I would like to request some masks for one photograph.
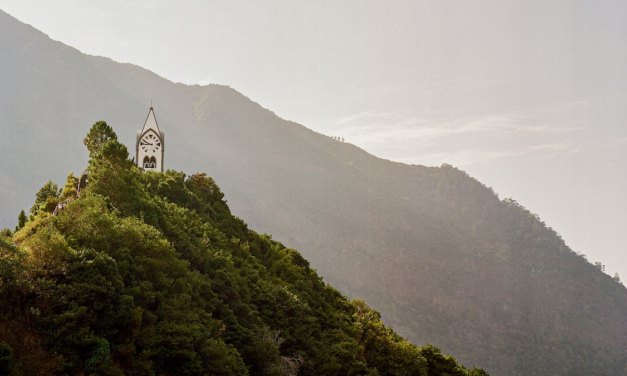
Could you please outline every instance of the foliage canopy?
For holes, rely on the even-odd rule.
[[[381,322],[379,313],[369,308],[363,300],[349,300],[327,284],[298,252],[249,229],[245,223],[232,215],[217,184],[203,172],[189,176],[175,171],[142,173],[128,157],[128,152],[105,122],[96,123],[88,136],[90,185],[56,217],[43,209],[9,239],[0,237],[0,341],[0,367],[13,374],[194,375],[486,375],[481,369],[468,370],[430,345],[419,348],[405,340]]]

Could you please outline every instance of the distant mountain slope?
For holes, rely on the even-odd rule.
[[[81,54],[0,12],[0,141],[6,157],[0,161],[2,226],[14,226],[18,212],[32,203],[19,200],[14,192],[34,192],[49,178],[61,183],[67,170],[81,171],[85,153],[79,143],[86,130],[96,120],[107,119],[127,145],[133,145],[135,132],[143,123],[152,97],[160,126],[166,133],[165,166],[169,168],[209,172],[223,189],[234,213],[254,227],[301,251],[325,279],[351,297],[363,297],[376,309],[382,311],[384,321],[418,344],[433,342],[465,364],[478,364],[493,374],[547,375],[627,374],[627,290],[567,247],[562,239],[532,214],[510,201],[502,201],[488,188],[450,165],[437,168],[411,166],[379,159],[350,144],[341,143],[295,123],[284,120],[229,87],[212,85],[202,87],[175,84],[139,67]]]

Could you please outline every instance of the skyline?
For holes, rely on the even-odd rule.
[[[152,1],[93,2],[87,5],[77,1],[0,1],[0,8],[58,40],[83,52],[139,65],[175,82],[190,84],[216,83],[230,86],[279,115],[330,136],[339,136],[377,156],[401,162],[428,165],[453,164],[494,189],[502,198],[512,197],[558,231],[574,251],[587,254],[590,262],[603,261],[611,275],[616,271],[627,279],[625,250],[627,218],[627,134],[625,102],[627,92],[627,5],[615,2],[502,3],[406,2],[390,7],[376,2],[319,3],[315,6],[278,1],[267,4]]]

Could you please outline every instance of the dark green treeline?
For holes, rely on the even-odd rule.
[[[97,122],[84,141],[90,151],[89,184],[76,199],[75,177],[71,174],[63,190],[48,182],[39,192],[29,220],[23,216],[14,233],[5,228],[0,235],[0,374],[17,375],[448,375],[487,375],[482,369],[466,369],[450,356],[443,356],[435,346],[415,347],[382,323],[379,314],[360,300],[350,301],[321,279],[297,251],[288,249],[267,235],[259,235],[231,214],[221,191],[212,179],[201,172],[187,177],[183,172],[142,173],[128,157],[128,151],[105,122]],[[56,216],[51,213],[64,202],[68,203]]]

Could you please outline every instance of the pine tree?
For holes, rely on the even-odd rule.
[[[18,224],[16,227],[15,232],[16,232],[25,226],[25,225],[27,221],[27,217],[24,211],[25,210],[22,210],[19,215],[18,218]]]
[[[77,191],[76,187],[77,183],[77,179],[72,172],[67,177],[66,183],[62,191],[62,194],[60,198],[61,200],[65,200],[69,198],[75,198],[77,195]]]
[[[89,157],[92,158],[98,153],[99,153],[103,145],[108,141],[117,140],[117,135],[109,125],[104,121],[97,121],[91,128],[88,134],[83,141],[83,142],[89,151]]]
[[[49,181],[48,180],[36,194],[36,199],[34,205],[31,207],[30,212],[32,215],[36,215],[39,211],[49,200],[49,198],[55,199],[57,202],[60,195],[60,191],[56,183]],[[52,207],[53,207],[57,204],[53,204]]]

